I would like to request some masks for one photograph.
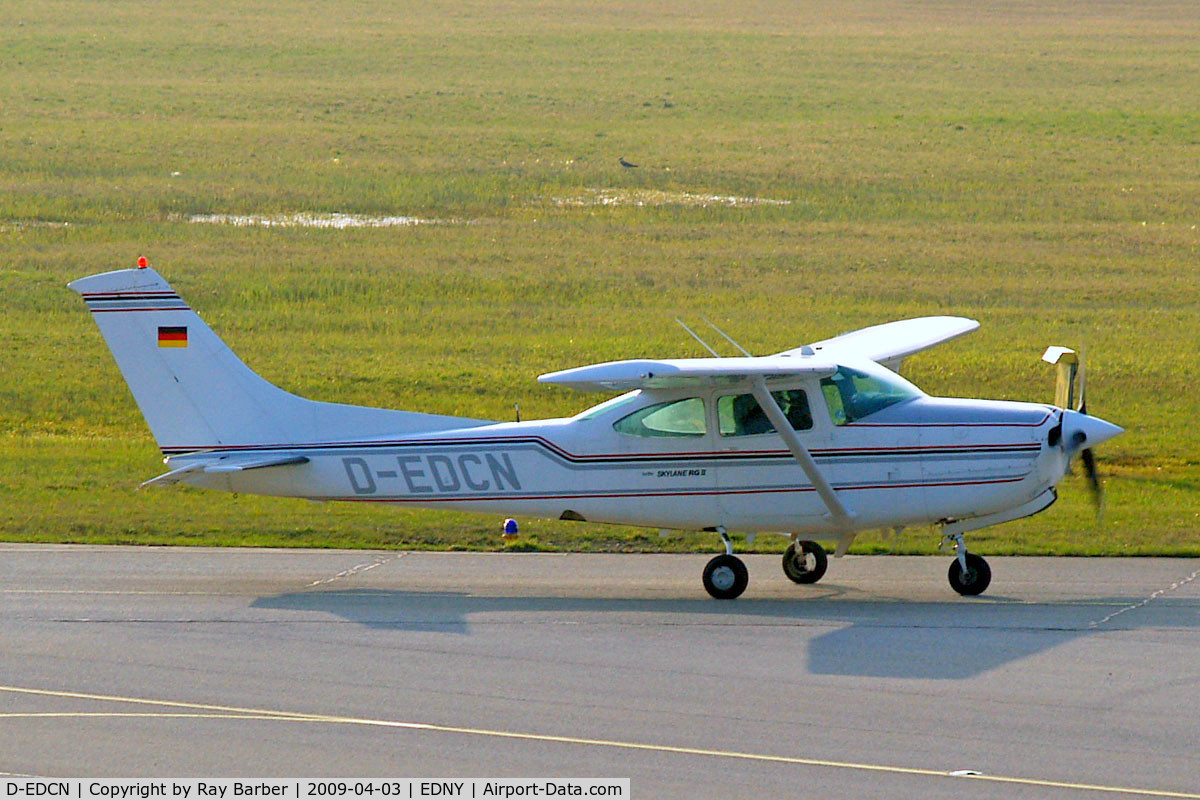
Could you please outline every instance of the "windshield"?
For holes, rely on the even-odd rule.
[[[591,419],[613,409],[630,403],[640,395],[640,390],[636,390],[619,396],[609,399],[578,414],[573,418],[576,420],[582,420]]]
[[[869,374],[864,371],[843,366],[832,376],[821,380],[821,388],[826,401],[831,419],[835,425],[845,425],[864,418],[892,405],[920,396],[919,390],[897,375],[884,371]]]

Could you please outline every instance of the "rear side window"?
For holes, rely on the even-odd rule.
[[[648,437],[679,437],[702,436],[706,435],[705,409],[704,402],[699,398],[688,398],[680,400],[663,402],[640,409],[626,416],[614,423],[613,427],[617,432],[629,435]]]
[[[749,394],[721,396],[717,402],[717,411],[721,436],[738,436],[774,433],[775,429],[753,396]],[[798,431],[809,430],[814,427],[806,393],[801,389],[790,390],[772,392],[772,396],[780,406],[794,429]]]

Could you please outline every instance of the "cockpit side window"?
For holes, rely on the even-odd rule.
[[[727,395],[717,398],[717,412],[721,436],[738,436],[774,433],[775,429],[753,396],[749,394]],[[772,396],[780,406],[795,431],[811,430],[813,423],[806,393],[799,389],[772,392]]]
[[[885,378],[842,366],[833,376],[822,379],[820,383],[832,422],[836,425],[845,425],[859,420],[897,403],[919,396],[910,386],[900,381],[889,381]]]
[[[613,429],[622,434],[646,437],[684,437],[703,436],[707,433],[705,405],[702,399],[697,397],[664,402],[642,408],[622,418],[613,424]]]

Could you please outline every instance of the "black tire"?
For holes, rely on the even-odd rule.
[[[983,557],[969,553],[965,557],[968,571],[964,574],[956,557],[951,563],[948,576],[951,587],[960,594],[966,596],[975,596],[984,592],[990,583],[991,577],[990,567]]]
[[[783,571],[788,578],[798,584],[812,584],[818,582],[823,576],[827,569],[828,561],[826,551],[815,541],[801,541],[789,545],[782,559]]]
[[[717,599],[734,599],[741,595],[748,586],[748,570],[741,560],[732,555],[722,554],[710,560],[704,569],[702,579],[705,590],[713,597]]]

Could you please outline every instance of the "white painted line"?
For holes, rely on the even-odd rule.
[[[278,721],[353,725],[551,743],[728,759],[790,764],[846,770],[980,781],[994,783],[1129,795],[1144,797],[1180,798],[1187,800],[1200,800],[1200,794],[1194,793],[1007,776],[954,773],[943,770],[766,754],[578,737],[483,729],[422,723],[304,713],[98,694],[0,686],[0,692],[20,694],[191,709],[202,711],[222,712],[232,718],[267,719]]]
[[[1137,603],[1126,606],[1099,620],[1094,621],[1089,624],[1089,629],[1095,629],[1111,621],[1121,615],[1144,607],[1154,600],[1180,588],[1195,580],[1200,574],[1200,570],[1196,570],[1184,579],[1177,581],[1162,589],[1155,591],[1147,598]]]
[[[404,552],[390,556],[378,556],[371,562],[363,563],[342,571],[336,574],[331,577],[314,581],[308,584],[309,588],[330,583],[342,579],[351,577],[399,559],[406,555]]]

